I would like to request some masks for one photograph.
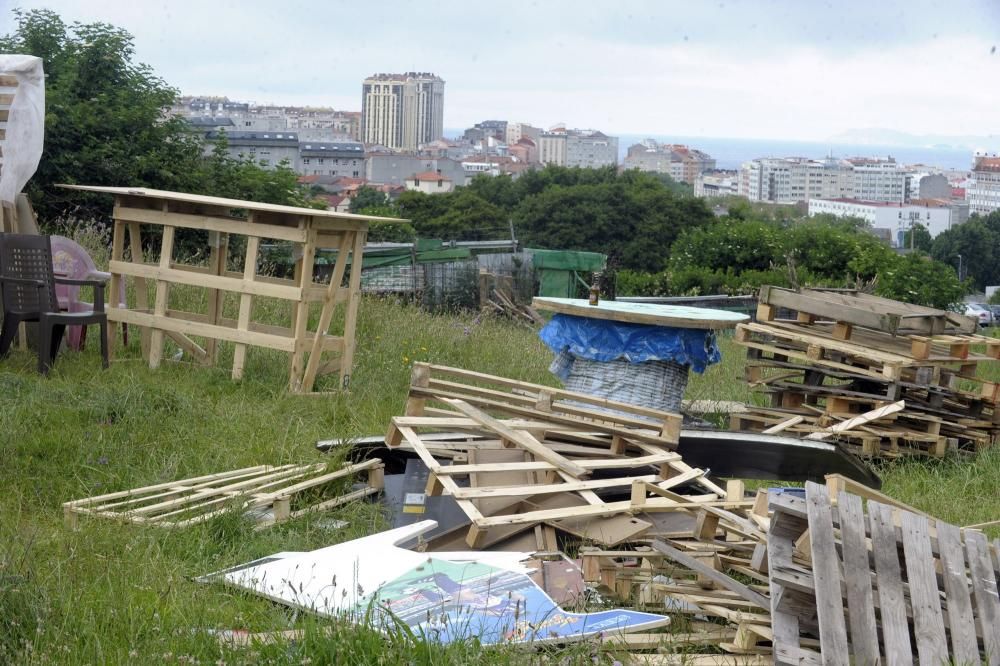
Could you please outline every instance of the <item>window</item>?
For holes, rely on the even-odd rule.
[[[319,164],[323,164],[324,162],[324,158],[318,158],[318,160],[317,160]]]
[[[310,164],[310,158],[303,158],[302,161],[303,164]]]

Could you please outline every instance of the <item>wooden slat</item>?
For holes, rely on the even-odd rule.
[[[653,548],[686,567],[711,580],[725,589],[737,594],[742,598],[761,609],[770,610],[770,603],[768,599],[727,575],[706,565],[695,558],[674,548],[665,542],[655,539],[652,543]]]
[[[875,566],[881,625],[882,626],[884,651],[887,666],[901,666],[913,664],[910,644],[909,629],[901,576],[897,542],[891,507],[870,500],[868,508]]]
[[[171,317],[158,317],[152,314],[118,308],[107,308],[109,321],[125,323],[150,328],[158,328],[164,331],[173,331],[189,335],[196,335],[234,342],[260,346],[288,352],[294,351],[296,347],[295,338],[249,331],[239,331],[232,328]]]
[[[852,651],[852,657],[860,664],[876,664],[879,660],[879,653],[866,532],[866,521],[861,500],[858,496],[841,492],[838,497],[839,518],[843,548],[844,577],[846,582]]]
[[[221,290],[244,294],[297,301],[302,298],[302,290],[297,287],[272,284],[245,277],[240,279],[201,273],[181,267],[151,266],[146,264],[112,261],[109,265],[109,271],[123,275],[158,280],[164,280],[175,283]],[[249,237],[258,242],[259,238]]]
[[[988,656],[990,666],[997,666],[1000,662],[1000,599],[998,593],[997,580],[986,537],[982,532],[970,530],[965,532],[965,544],[977,613],[979,630],[983,638],[985,651]]]
[[[841,591],[841,574],[833,532],[832,513],[826,488],[811,482],[806,484],[806,501],[808,516],[810,540],[810,551],[812,560],[820,638],[824,663],[831,666],[848,664],[848,645]]]
[[[948,626],[951,637],[952,657],[956,663],[979,663],[979,654],[964,554],[960,531],[958,527],[939,521],[936,525],[938,547],[947,602],[948,618]]]
[[[559,469],[576,478],[590,474],[587,470],[576,463],[549,449],[542,444],[529,433],[511,429],[498,420],[462,400],[446,399],[442,400],[468,417],[481,423],[486,429],[523,448],[537,457],[554,465]]]
[[[929,534],[927,518],[902,511],[901,516],[902,538],[914,623],[914,636],[916,640],[919,661],[924,664],[948,663],[949,657],[942,610]]]

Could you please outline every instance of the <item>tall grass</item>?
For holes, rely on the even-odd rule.
[[[546,369],[552,357],[530,329],[475,315],[433,316],[389,300],[365,299],[360,312],[357,358],[350,393],[311,397],[287,394],[287,355],[251,347],[243,382],[229,379],[232,346],[223,345],[219,366],[206,369],[183,358],[151,372],[141,358],[135,333],[107,372],[100,370],[94,343],[82,354],[63,352],[48,380],[35,374],[33,356],[18,350],[0,364],[0,458],[0,663],[116,664],[147,663],[413,663],[521,663],[526,656],[516,650],[465,645],[416,648],[401,633],[384,638],[364,628],[341,626],[319,632],[327,623],[297,616],[283,607],[219,586],[194,584],[190,578],[278,551],[303,551],[362,536],[387,527],[374,505],[358,502],[326,515],[312,515],[259,532],[235,515],[176,531],[82,519],[78,532],[65,529],[59,504],[70,499],[247,466],[321,460],[313,445],[319,439],[383,433],[389,418],[402,410],[411,364],[417,360],[459,366],[535,382],[555,384]],[[960,524],[1000,517],[1000,455],[991,452],[974,461],[904,462],[883,469],[886,490],[902,500]],[[742,379],[743,351],[723,338],[724,362],[691,379],[689,397],[736,400],[749,397]],[[211,632],[226,629],[266,631],[303,625],[308,631],[304,640],[242,650],[223,648]],[[553,653],[553,662],[594,663],[591,644]],[[277,320],[287,312],[262,300],[262,317]],[[192,307],[193,295],[177,289],[178,306]],[[330,516],[348,521],[347,528],[330,528]],[[178,350],[168,346],[167,359]]]

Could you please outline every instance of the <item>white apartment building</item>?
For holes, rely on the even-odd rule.
[[[753,201],[788,204],[792,204],[814,198],[836,198],[849,197],[852,192],[852,173],[841,161],[832,159],[816,160],[798,157],[783,158],[761,158],[744,163],[741,167],[738,186],[739,194]]]
[[[1000,209],[1000,156],[977,155],[974,160],[972,178],[966,189],[966,199],[969,204],[970,212],[985,215]]]
[[[565,130],[550,131],[541,133],[539,141],[539,160],[542,165],[551,165],[565,166],[566,162],[566,142],[567,136]]]
[[[906,190],[906,173],[895,161],[859,158],[842,160],[831,158],[816,160],[799,157],[761,158],[742,164],[739,177],[739,193],[752,201],[789,204],[816,199],[835,199],[842,198],[903,203]]]
[[[810,217],[823,213],[841,217],[851,217],[863,219],[874,229],[890,229],[896,245],[902,242],[904,232],[910,229],[912,224],[919,223],[927,229],[933,238],[962,221],[959,217],[960,213],[946,201],[938,200],[915,200],[907,204],[889,202],[865,201],[846,198],[835,199],[809,199],[808,213]]]
[[[595,130],[566,129],[562,127],[557,127],[541,134],[539,141],[539,160],[544,166],[549,164],[572,167],[595,168],[618,165],[618,139]]]
[[[737,171],[713,171],[702,173],[695,177],[694,184],[694,196],[698,198],[711,198],[739,195],[739,179]]]
[[[361,134],[364,143],[377,144],[396,150],[416,151],[421,144],[431,143],[443,137],[443,108],[444,80],[430,73],[409,72],[404,74],[378,74],[368,78],[363,83]]]
[[[906,195],[906,170],[893,160],[872,159],[864,158],[852,158],[847,160],[851,167],[853,175],[853,198],[866,201],[880,201],[904,203]]]

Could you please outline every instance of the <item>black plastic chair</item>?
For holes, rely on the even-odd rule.
[[[0,357],[6,357],[21,322],[38,322],[38,371],[46,375],[54,361],[62,340],[66,326],[99,324],[100,328],[101,351],[104,369],[109,365],[107,317],[104,307],[104,282],[99,280],[79,280],[57,277],[54,272],[50,237],[42,235],[0,234],[0,286],[3,298],[3,322],[0,331]],[[94,307],[92,312],[60,312],[55,291],[55,283],[94,287]]]

